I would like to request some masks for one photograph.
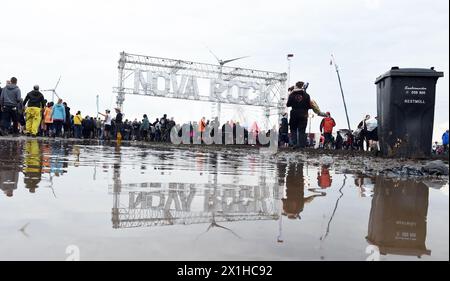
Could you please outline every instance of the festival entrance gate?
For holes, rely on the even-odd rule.
[[[126,95],[139,95],[170,98],[208,102],[211,102],[212,117],[220,120],[221,110],[221,104],[231,104],[237,107],[246,105],[258,107],[263,109],[263,125],[266,130],[274,125],[270,123],[270,117],[277,114],[280,119],[285,110],[287,94],[286,87],[287,74],[210,64],[132,54],[123,52],[120,54],[118,87],[113,89],[117,96],[117,107],[122,108]]]

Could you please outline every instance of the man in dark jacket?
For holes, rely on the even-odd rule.
[[[30,135],[36,136],[38,132],[39,126],[41,122],[41,115],[42,109],[45,105],[45,100],[43,94],[39,90],[39,86],[35,85],[32,91],[28,93],[22,105],[27,106],[25,111],[26,115],[26,130],[27,134],[32,134]]]
[[[0,129],[0,135],[4,134],[8,134],[12,123],[17,123],[18,116],[17,111],[17,107],[21,100],[21,92],[17,84],[17,78],[13,77],[11,79],[11,84],[7,85],[2,91],[0,95],[0,108],[2,112],[2,123],[1,127],[3,131],[3,133]],[[16,135],[18,134],[18,129],[16,126],[13,130],[13,134]]]
[[[290,120],[289,122],[294,148],[304,148],[306,145],[306,135],[305,133],[308,121],[308,113],[309,109],[312,109],[311,103],[311,99],[308,93],[303,89],[304,85],[304,82],[297,82],[295,87],[290,89],[290,93],[287,104],[287,107],[292,107],[290,114]]]
[[[279,146],[281,147],[285,146],[289,144],[289,136],[288,134],[289,130],[289,126],[287,117],[287,113],[284,113],[281,119],[281,122],[279,130]]]
[[[64,125],[64,134],[65,138],[69,138],[71,136],[71,132],[72,124],[70,116],[71,116],[70,111],[70,106],[69,108],[66,102],[63,102],[64,108],[65,106],[66,121]]]

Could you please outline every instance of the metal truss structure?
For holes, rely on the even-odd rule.
[[[287,94],[286,87],[287,74],[234,67],[201,63],[188,61],[131,54],[123,52],[120,55],[118,70],[119,74],[118,86],[113,89],[117,96],[117,106],[122,108],[125,100],[125,95],[139,95],[181,99],[208,102],[212,103],[212,118],[220,118],[220,104],[230,104],[239,106],[246,105],[261,107],[264,112],[265,127],[269,125],[269,117],[277,113],[280,117],[285,110]],[[207,80],[210,87],[209,91],[199,90],[199,84],[197,80]]]

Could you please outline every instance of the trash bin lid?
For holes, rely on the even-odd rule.
[[[375,84],[377,84],[383,80],[389,77],[438,77],[443,77],[445,73],[434,70],[434,68],[429,69],[419,68],[406,68],[392,67],[391,70],[380,76],[376,79]]]

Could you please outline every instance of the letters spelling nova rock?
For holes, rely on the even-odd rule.
[[[273,86],[255,82],[250,82],[235,80],[226,81],[222,79],[209,79],[209,96],[200,95],[198,77],[186,75],[177,75],[172,73],[135,70],[134,93],[136,94],[143,91],[147,95],[198,100],[217,102],[221,102],[237,104],[242,104],[260,106],[266,105],[270,102],[268,98]],[[146,73],[147,78],[144,77],[144,73]],[[254,98],[249,98],[251,94]]]

